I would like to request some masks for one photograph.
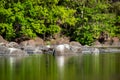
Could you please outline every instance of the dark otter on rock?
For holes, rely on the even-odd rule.
[[[99,38],[98,39],[99,42],[103,44],[105,44],[103,43],[109,39],[109,35],[105,32],[102,31],[100,34]]]

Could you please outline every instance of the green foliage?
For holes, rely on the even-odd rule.
[[[64,7],[60,6],[57,5],[59,1],[59,0],[26,0],[20,0],[18,1],[14,0],[10,1],[6,0],[4,1],[0,1],[1,5],[0,10],[0,19],[1,17],[0,23],[2,27],[1,27],[0,31],[2,36],[6,36],[5,38],[9,39],[10,41],[13,37],[12,34],[14,31],[14,38],[19,37],[23,35],[25,35],[31,38],[32,38],[38,35],[43,35],[48,37],[48,34],[53,35],[61,31],[61,27],[57,22],[59,19],[61,22],[61,24],[67,23],[74,26],[76,21],[74,16],[75,10],[71,9],[68,9]],[[5,28],[7,29],[9,28],[10,30],[8,34],[5,30]],[[5,6],[8,5],[8,1],[9,2],[9,6]],[[3,33],[6,33],[6,35],[3,35]],[[11,24],[13,25],[8,25]],[[3,25],[4,23],[4,27]]]
[[[92,32],[93,34],[93,30],[92,26],[88,25],[84,25],[86,26],[82,26],[76,29],[74,33],[75,37],[74,35],[75,40],[81,42],[81,44],[91,44],[91,42],[92,42],[94,38]],[[83,32],[83,33],[82,34],[82,32]],[[91,33],[90,34],[90,32],[91,32]]]
[[[117,28],[115,24],[116,22],[116,15],[113,13],[108,13],[109,11],[110,4],[98,3],[94,5],[93,4],[95,3],[89,3],[92,4],[88,6],[88,5],[80,7],[79,9],[78,7],[79,11],[78,13],[80,13],[81,15],[76,16],[81,18],[78,19],[78,21],[76,25],[77,26],[75,30],[74,28],[73,34],[72,38],[73,36],[73,40],[74,39],[80,42],[80,43],[84,45],[85,44],[91,45],[91,44],[94,40],[98,39],[99,36],[102,31],[105,32],[109,32],[107,33],[111,36],[115,36],[116,35],[115,33],[117,30]],[[81,13],[80,12],[81,10]]]
[[[33,30],[37,33],[40,34],[44,34],[46,31],[46,26],[43,24],[39,22],[41,21],[36,21],[36,23],[32,23]]]
[[[110,36],[119,36],[120,32],[120,10],[119,6],[120,2],[111,2],[110,4],[109,0],[97,0],[99,1],[92,0],[88,1],[90,0],[1,0],[0,3],[0,35],[9,40],[19,37],[23,36],[24,35],[28,37],[32,38],[36,36],[45,37],[43,38],[48,38],[51,36],[52,36],[57,33],[61,33],[65,35],[70,36],[71,39],[74,40],[78,41],[84,45],[84,44],[88,44],[89,45],[96,39],[97,39],[102,31],[109,33]]]
[[[8,39],[9,41],[10,37],[13,38],[15,37],[14,31],[12,27],[12,24],[2,23],[0,23],[0,35],[4,35],[4,38]]]
[[[49,34],[54,34],[60,32],[61,28],[57,25],[50,25],[47,29],[47,34],[49,31]]]

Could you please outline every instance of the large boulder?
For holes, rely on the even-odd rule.
[[[83,46],[78,42],[72,41],[71,43],[70,41],[70,46],[72,51],[75,53],[81,53],[82,49],[81,47]]]
[[[8,55],[9,53],[9,49],[8,48],[4,46],[0,46],[0,55]]]
[[[23,50],[29,54],[39,54],[43,53],[41,49],[39,47],[29,46],[24,46]]]
[[[94,42],[93,42],[92,46],[95,47],[102,47],[102,44],[97,40]]]
[[[59,44],[61,45],[56,45],[54,49],[55,50],[54,55],[58,55],[58,56],[62,55],[66,55],[69,51],[70,50],[70,46],[66,44],[67,45],[63,44]]]
[[[32,39],[35,41],[35,46],[39,46],[42,45],[43,47],[44,43],[44,40],[38,37],[34,38],[36,39]]]
[[[8,43],[7,39],[6,41],[0,34],[0,43]]]
[[[19,44],[22,46],[37,46],[44,45],[44,43],[43,39],[42,39],[38,37],[36,37],[36,38],[24,41],[23,41]]]
[[[12,56],[24,56],[28,55],[26,52],[20,49],[14,48],[8,48],[9,52],[9,55]]]
[[[112,47],[108,47],[104,48],[99,48],[100,53],[120,53],[120,49],[115,47],[114,48]]]
[[[70,45],[68,44],[59,44],[61,45],[56,45],[54,48],[54,53],[52,54],[59,56],[63,55],[64,56],[71,55],[75,55],[75,52],[72,51]]]
[[[55,46],[54,49],[55,50],[54,54],[57,55],[66,55],[64,56],[69,55],[75,55],[82,52],[82,45],[78,42],[73,41],[68,44],[60,44]]]
[[[83,53],[87,54],[85,53],[89,54],[87,53],[94,54],[99,54],[100,52],[101,51],[97,48],[92,47],[88,46],[83,46],[82,49],[82,53]]]
[[[19,44],[15,42],[9,42],[6,46],[10,48],[21,48]]]
[[[50,40],[50,44],[53,45],[65,44],[69,44],[70,40],[69,41],[69,37],[63,37],[59,38],[53,39]]]
[[[73,41],[71,41],[70,44],[72,46],[76,46],[81,47],[82,46],[79,42]]]
[[[7,39],[6,41],[0,34],[0,46],[2,46],[6,47],[6,46],[8,43]]]
[[[113,37],[112,40],[112,46],[115,47],[120,47],[120,41],[118,37]]]
[[[24,51],[20,49],[14,48],[9,48],[4,46],[0,46],[0,55],[3,56],[24,56],[28,54]]]

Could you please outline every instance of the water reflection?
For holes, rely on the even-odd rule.
[[[57,59],[57,63],[60,68],[62,68],[64,65],[64,56],[59,56],[55,59]]]
[[[64,69],[65,57],[63,56],[57,56],[56,58],[58,69],[59,75],[59,79],[62,80],[63,80],[64,76]]]
[[[26,57],[22,58],[17,57],[0,57],[0,80],[120,80],[120,76],[119,78],[120,72],[120,55],[119,53],[114,54],[110,54],[106,53],[108,54],[101,54],[97,55],[93,54],[87,54],[76,56],[66,56],[68,57],[63,56],[59,56],[55,57],[51,55],[39,55]]]

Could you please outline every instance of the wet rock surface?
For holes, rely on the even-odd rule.
[[[9,50],[8,48],[4,46],[0,46],[0,55],[8,55],[10,51]]]
[[[66,55],[71,55],[86,54],[86,53],[88,54],[92,54],[107,53],[119,53],[120,51],[120,42],[118,38],[116,37],[115,37],[110,40],[112,40],[109,44],[109,42],[105,44],[101,44],[99,41],[95,41],[92,46],[88,46],[86,45],[84,46],[79,43],[80,42],[71,41],[71,42],[66,39],[68,41],[63,41],[59,43],[49,45],[51,44],[45,44],[45,43],[42,39],[38,38],[34,39],[35,40],[30,40],[24,41],[18,44],[19,43],[13,42],[0,42],[0,55],[7,56],[5,55],[10,56],[23,56],[35,54],[49,54],[59,56],[59,55],[63,55],[68,56]]]
[[[41,46],[42,45],[38,46],[26,46],[22,47],[24,46],[15,47],[11,45],[12,46],[4,46],[0,45],[0,55],[7,56],[5,55],[10,56],[23,56],[37,54],[50,54],[55,56],[59,56],[63,55],[65,56],[72,55],[87,54],[92,54],[107,53],[116,53],[120,52],[120,48],[116,47],[118,48],[114,47],[115,48],[111,47],[100,47],[84,46],[77,45],[75,46],[76,45],[64,44],[61,44],[57,45],[51,45],[47,46],[49,45],[45,46],[47,45]]]

